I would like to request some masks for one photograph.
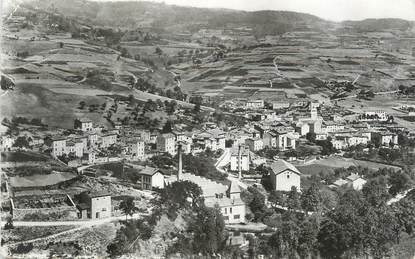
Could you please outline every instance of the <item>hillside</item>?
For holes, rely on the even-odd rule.
[[[150,2],[141,1],[137,2],[94,2],[83,0],[72,1],[54,0],[36,0],[30,1],[24,6],[44,10],[54,11],[66,16],[86,19],[97,25],[124,27],[124,28],[151,27],[159,28],[163,30],[169,30],[174,27],[183,29],[194,30],[201,27],[216,29],[219,27],[233,27],[248,26],[252,28],[263,27],[262,30],[267,29],[269,33],[279,33],[296,28],[306,27],[309,28],[321,28],[329,23],[315,16],[301,13],[282,11],[266,11],[250,12],[222,9],[214,9],[187,7]]]

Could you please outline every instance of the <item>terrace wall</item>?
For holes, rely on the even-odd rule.
[[[16,208],[12,198],[11,203],[11,210],[14,220],[35,221],[56,221],[73,220],[78,219],[77,215],[78,211],[75,205],[70,196],[66,195],[66,199],[67,198],[70,205],[48,208]]]

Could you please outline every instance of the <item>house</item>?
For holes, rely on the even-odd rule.
[[[116,143],[117,143],[117,134],[115,133],[106,133],[108,134],[101,135],[100,138],[100,147],[103,148],[107,148]]]
[[[175,144],[176,146],[175,135],[171,133],[166,133],[159,135],[157,138],[157,149],[159,152],[168,153],[172,155],[175,155],[176,153]]]
[[[126,140],[125,146],[126,150],[126,154],[131,156],[131,159],[138,159],[140,160],[144,158],[145,154],[145,142],[142,140],[132,139],[127,141]]]
[[[164,176],[160,171],[159,169],[145,166],[141,171],[140,170],[137,174],[138,177],[137,184],[143,190],[151,190],[154,188],[160,188],[160,189],[164,188]]]
[[[388,146],[392,144],[397,145],[398,143],[398,135],[394,133],[390,132],[373,132],[372,134],[372,138],[373,140],[378,142],[378,144],[384,146]]]
[[[370,122],[375,121],[384,122],[388,121],[389,117],[389,115],[384,111],[367,111],[359,115],[359,117],[358,117],[360,121],[365,121]]]
[[[336,180],[332,185],[328,186],[332,188],[337,188],[342,186],[348,184],[348,181],[347,181],[343,179],[340,179]]]
[[[300,171],[296,167],[289,163],[281,159],[279,159],[271,164],[271,168],[272,170],[270,176],[273,190],[280,191],[290,191],[292,187],[296,187],[297,191],[300,191],[301,175]]]
[[[87,150],[84,152],[83,159],[81,160],[86,161],[87,164],[94,164],[96,160],[96,152],[93,150]]]
[[[231,150],[230,165],[230,170],[235,172],[242,171],[249,171],[250,165],[250,159],[249,148],[245,146],[240,146]]]
[[[345,125],[334,121],[325,121],[322,127],[322,132],[328,133],[332,133],[344,130],[345,129]]]
[[[263,100],[257,99],[259,100],[248,100],[246,103],[246,109],[260,109],[264,108],[264,100]]]
[[[306,136],[310,131],[310,127],[308,123],[302,122],[298,122],[296,125],[296,133],[297,131],[300,135],[301,136]]]
[[[218,206],[223,216],[225,224],[239,224],[245,222],[246,210],[246,205],[240,197],[241,190],[236,182],[232,181],[225,195],[219,194],[213,198],[205,198],[205,205],[208,207],[213,207]]]
[[[262,139],[258,138],[250,138],[245,140],[245,143],[249,148],[252,152],[258,151],[263,149],[263,143]]]
[[[67,139],[62,137],[58,137],[53,139],[52,140],[52,150],[51,155],[56,158],[63,155],[64,154],[66,154],[66,143]]]
[[[79,215],[78,213],[79,218],[84,219],[98,219],[111,217],[112,208],[111,201],[111,197],[109,193],[103,192],[97,192],[87,191],[79,194],[79,199],[80,203],[78,205]]]
[[[273,110],[286,109],[290,107],[290,102],[286,102],[281,101],[277,102],[272,102],[272,108]]]
[[[83,143],[79,141],[75,142],[73,141],[67,141],[66,146],[65,154],[68,155],[68,154],[72,154],[76,157],[79,158],[83,157]]]
[[[225,144],[226,140],[225,136],[225,132],[218,128],[213,128],[215,129],[209,129],[205,131],[203,131],[197,134],[195,134],[194,139],[193,138],[194,143],[203,149],[207,149],[208,148],[213,151],[220,150],[224,150],[225,148]]]
[[[350,187],[356,190],[361,190],[366,183],[367,181],[357,174],[352,174],[346,178],[347,184]]]
[[[87,139],[88,145],[90,147],[95,147],[98,143],[98,134],[93,132],[89,132],[88,134],[87,132],[87,137],[88,141]]]
[[[275,148],[277,148],[280,150],[284,151],[290,149],[295,149],[296,147],[296,141],[298,138],[298,134],[295,134],[294,132],[282,130],[273,130],[264,133],[263,142],[264,140],[264,146]]]
[[[91,131],[93,130],[93,124],[91,120],[83,118],[79,119],[75,119],[74,122],[74,129],[78,129],[84,132]]]

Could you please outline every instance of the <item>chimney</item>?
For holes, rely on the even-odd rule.
[[[180,181],[182,178],[182,144],[180,143],[178,143],[178,157],[179,159],[178,168],[177,181]]]
[[[239,145],[238,156],[238,179],[242,179],[242,154],[241,145]]]

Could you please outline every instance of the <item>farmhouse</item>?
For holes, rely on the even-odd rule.
[[[271,164],[272,171],[270,175],[271,177],[271,182],[273,190],[280,191],[290,191],[292,187],[296,187],[297,191],[301,190],[300,189],[301,178],[301,174],[298,169],[291,164],[281,159],[280,159]]]
[[[111,201],[111,197],[109,193],[103,192],[95,192],[87,191],[79,194],[79,200],[80,202],[77,207],[79,211],[77,216],[82,219],[95,219],[106,218],[111,217],[112,208]]]
[[[145,166],[142,170],[137,173],[138,178],[137,183],[143,191],[144,190],[151,190],[154,188],[164,188],[164,177],[160,170],[156,168]]]

